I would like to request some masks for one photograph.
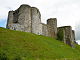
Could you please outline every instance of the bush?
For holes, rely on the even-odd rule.
[[[0,60],[9,60],[6,54],[5,53],[1,53],[3,54],[0,54]]]
[[[13,59],[16,60],[21,60],[21,57],[17,56]]]

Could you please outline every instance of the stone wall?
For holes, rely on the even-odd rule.
[[[14,11],[9,11],[8,14],[8,16],[6,28],[8,28],[9,29],[13,23],[13,15]]]
[[[47,36],[48,36],[48,27],[47,26],[49,25],[42,23],[41,22],[42,26],[42,35]]]
[[[32,33],[38,34],[38,35],[42,34],[42,30],[41,23],[41,15],[39,11],[36,7],[32,7],[31,9],[31,13],[32,25]]]
[[[42,26],[42,35],[50,37],[55,38],[55,32],[54,28],[49,25],[42,23],[41,22]]]
[[[12,26],[8,29],[14,30],[23,31],[24,31],[24,26],[17,23],[15,24],[16,23],[10,25]]]
[[[28,5],[22,4],[24,5],[21,5],[18,9],[13,12],[11,12],[13,11],[9,12],[8,16],[9,14],[8,18],[7,27],[8,29],[10,24],[10,28],[14,28],[12,27],[17,28],[17,27],[19,28],[15,30],[19,30],[21,28],[20,25],[21,26],[23,27],[22,28],[25,28],[19,31],[23,31],[22,30],[26,32],[31,32],[32,28],[30,27],[32,26],[31,23],[31,7]],[[11,23],[12,23],[12,24],[11,25]],[[8,24],[9,24],[9,25],[8,26]]]
[[[48,33],[52,35],[49,35],[53,37],[54,35],[54,38],[57,38],[57,19],[55,18],[51,18],[47,20],[47,25],[51,26],[51,28],[49,28],[49,32],[51,33]]]
[[[75,32],[76,31],[72,30],[72,47],[76,47],[74,46],[76,41],[75,40]]]
[[[22,30],[25,32],[30,32],[41,35],[42,34],[42,30],[41,19],[41,15],[38,9],[34,7],[30,7],[29,5],[22,4],[24,5],[21,5],[18,9],[13,12],[14,11],[10,11],[8,15],[9,15],[8,18],[7,27],[8,29],[10,25],[10,29],[11,28],[15,27],[14,28],[21,27],[19,28],[15,30],[17,30],[21,28],[22,27],[19,26],[24,26],[22,28],[25,28],[19,31],[23,31]],[[16,24],[16,25],[15,26],[15,24]],[[18,25],[17,26],[17,24],[18,24]],[[13,29],[13,30],[14,30],[15,29]]]
[[[28,5],[23,4],[23,6],[22,4],[19,8],[19,17],[18,18],[19,24],[24,26],[24,31],[27,32],[31,32],[32,28],[30,27],[32,26],[31,23],[31,7]]]
[[[71,46],[73,45],[73,40],[74,36],[73,38],[72,27],[70,26],[66,26],[62,27],[59,27],[58,30],[58,35],[57,33],[58,41],[60,39],[61,40],[65,43]]]
[[[18,9],[13,12],[9,12],[8,21],[10,21],[6,23],[9,24],[11,24],[8,26],[7,24],[7,29],[9,26],[10,26],[9,30],[10,29],[23,31],[26,32],[36,33],[35,34],[47,36],[56,38],[57,36],[56,37],[57,33],[57,19],[55,18],[51,18],[47,20],[47,24],[45,24],[41,23],[41,15],[39,9],[38,9],[35,7],[31,7],[28,5],[22,4],[24,5],[21,5]]]
[[[74,39],[71,39],[75,41],[75,32],[76,31],[72,30],[72,38]]]
[[[48,36],[56,39],[55,31],[54,28],[48,25],[47,27],[48,29]]]

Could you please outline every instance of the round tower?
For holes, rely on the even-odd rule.
[[[23,4],[18,8],[19,13],[18,11],[18,23],[23,26],[24,26],[24,27],[23,31],[27,32],[31,32],[32,28],[31,30],[31,7],[29,5]]]
[[[51,18],[47,20],[47,25],[51,26],[53,28],[54,32],[54,35],[56,39],[57,37],[57,19],[55,18]]]
[[[32,7],[31,10],[31,14],[32,26],[32,33],[39,34],[40,36],[42,28],[41,27],[41,15],[39,9],[35,7]]]
[[[13,15],[14,11],[9,11],[8,14],[8,16],[6,28],[8,28],[9,29],[11,25],[12,23],[13,25]]]

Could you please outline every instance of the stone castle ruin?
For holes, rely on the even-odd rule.
[[[9,11],[8,16],[7,24],[6,28],[14,30],[18,30],[21,31],[34,33],[40,35],[48,36],[54,38],[55,38],[62,41],[67,44],[71,46],[75,45],[74,44],[75,38],[75,33],[72,29],[71,26],[69,26],[57,27],[57,19],[55,18],[51,18],[47,20],[47,24],[41,23],[41,15],[39,9],[35,8],[37,7],[32,7],[28,5],[24,4],[20,6],[17,10],[13,11]]]

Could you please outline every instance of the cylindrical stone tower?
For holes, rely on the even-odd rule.
[[[8,30],[11,26],[12,23],[13,25],[13,15],[14,11],[9,11],[8,16],[7,24],[6,28],[8,28]]]
[[[47,24],[53,28],[54,32],[54,35],[56,39],[57,37],[57,19],[55,18],[51,18],[47,20]]]
[[[42,27],[41,22],[41,15],[39,9],[35,8],[37,7],[32,7],[31,10],[31,14],[32,26],[32,33],[39,34],[39,35],[43,33],[41,33],[42,28],[41,25]]]
[[[23,26],[24,26],[24,30],[23,31],[27,32],[31,32],[32,28],[31,30],[31,7],[28,5],[25,4],[21,5],[18,9],[19,13],[18,14],[18,23]]]

